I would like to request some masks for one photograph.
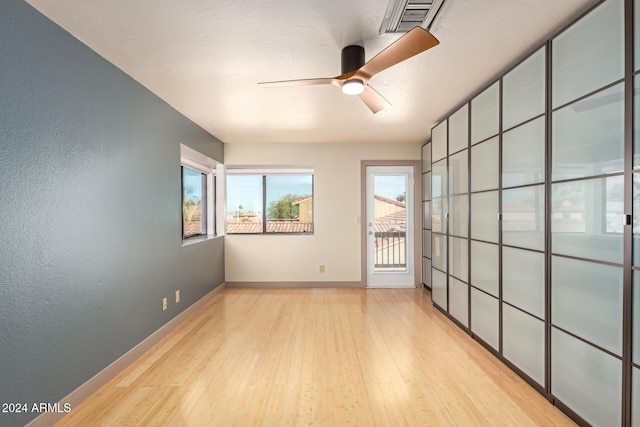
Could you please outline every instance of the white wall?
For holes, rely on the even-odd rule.
[[[312,166],[314,170],[314,201],[315,229],[313,235],[230,235],[225,238],[225,269],[227,282],[271,282],[275,281],[294,282],[352,282],[361,280],[361,226],[359,222],[361,213],[361,185],[360,178],[361,160],[420,160],[420,144],[225,144],[225,163],[228,167],[236,165],[253,165],[260,166],[279,165]],[[324,273],[319,272],[319,264],[327,266]]]

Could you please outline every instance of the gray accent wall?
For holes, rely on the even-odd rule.
[[[0,403],[53,403],[67,395],[224,281],[224,243],[222,237],[182,247],[181,226],[180,142],[223,162],[223,144],[21,0],[0,0],[0,213]],[[13,415],[0,412],[0,426],[22,425],[40,414],[32,413]],[[181,303],[172,304],[174,291],[181,290]],[[162,312],[162,297],[170,298],[169,310]]]

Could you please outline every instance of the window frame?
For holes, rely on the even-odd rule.
[[[208,228],[209,224],[208,217],[209,191],[208,174],[183,164],[181,166],[181,184],[182,192],[181,190],[182,212],[182,236],[183,240],[200,237],[208,235]],[[184,196],[185,192],[184,188],[185,180],[185,168],[200,174],[202,190],[200,195],[201,197],[201,223],[203,223],[200,228],[200,232],[192,234],[186,234],[185,227],[185,200]]]
[[[226,168],[226,177],[237,175],[253,176],[259,176],[261,180],[262,212],[261,222],[262,224],[261,231],[253,232],[230,232],[227,223],[227,218],[230,212],[225,212],[225,231],[227,235],[315,235],[315,176],[313,168],[307,167],[272,167],[268,168],[252,167],[231,166]],[[288,175],[310,175],[311,179],[311,196],[312,200],[311,213],[311,231],[306,232],[304,231],[267,231],[268,218],[267,217],[268,206],[267,195],[267,178],[270,176],[285,176]],[[228,183],[225,190],[226,195],[229,195]]]
[[[217,189],[218,180],[217,177],[224,168],[220,163],[209,157],[183,144],[180,144],[180,165],[181,193],[181,233],[183,244],[191,243],[209,239],[217,236],[220,228],[217,224],[217,217],[216,212],[218,208],[217,198],[219,195]],[[202,174],[203,192],[203,213],[206,232],[190,235],[185,235],[184,228],[184,166]]]

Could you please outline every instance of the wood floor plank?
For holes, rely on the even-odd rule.
[[[59,422],[58,426],[375,426],[569,426],[574,424],[513,372],[431,306],[429,292],[420,289],[225,289],[140,358]]]

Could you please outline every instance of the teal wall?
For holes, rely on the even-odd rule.
[[[21,0],[0,0],[0,223],[0,402],[55,402],[67,395],[224,281],[223,237],[182,247],[181,231],[179,143],[183,143],[217,160],[223,162],[223,144]],[[0,426],[22,425],[39,414],[8,415],[0,412]],[[171,297],[176,289],[181,289],[182,302],[161,311],[161,298]]]

